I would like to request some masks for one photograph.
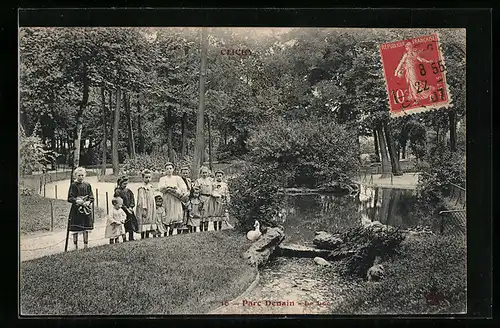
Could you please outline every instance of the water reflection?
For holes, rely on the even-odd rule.
[[[309,194],[305,195],[285,196],[287,218],[285,225],[286,243],[297,243],[306,244],[312,242],[315,231],[323,230],[331,232],[342,231],[358,226],[364,222],[379,221],[384,224],[406,228],[416,224],[417,220],[414,214],[416,199],[416,195],[414,190],[387,188],[378,188],[361,186],[360,193],[355,196],[344,196]]]

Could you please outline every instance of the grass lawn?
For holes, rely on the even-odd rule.
[[[64,200],[53,199],[45,198],[36,194],[28,196],[20,195],[19,198],[19,223],[20,233],[24,234],[45,231],[50,231],[51,217],[51,212],[50,203],[52,200],[54,216],[54,230],[67,228],[68,217],[71,205],[70,203]],[[95,210],[95,220],[97,221],[105,215],[104,210],[96,207]]]
[[[240,255],[251,245],[244,235],[232,230],[223,230],[216,232],[206,232],[143,240],[132,242],[100,246],[88,249],[53,255],[21,263],[20,297],[21,311],[22,315],[92,315],[161,314],[203,314],[222,305],[223,301],[233,299],[243,292],[253,281],[256,273],[244,260]]]
[[[402,244],[400,254],[396,256],[392,262],[384,263],[387,277],[380,282],[364,282],[358,287],[351,289],[345,299],[335,311],[339,313],[366,314],[396,314],[462,313],[466,311],[466,244],[465,237],[437,236],[422,236],[411,238]],[[426,300],[429,296],[429,289],[433,286],[448,301],[450,305],[437,305],[427,304]]]

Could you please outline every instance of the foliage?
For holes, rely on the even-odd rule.
[[[253,228],[254,221],[258,219],[261,224],[268,226],[275,226],[284,223],[276,216],[284,207],[284,203],[283,198],[278,195],[278,191],[284,184],[284,177],[278,171],[276,166],[271,165],[267,166],[262,166],[254,164],[248,164],[238,176],[228,181],[231,194],[231,205],[229,209],[230,215],[239,222],[238,228],[243,231],[247,231]]]
[[[143,154],[137,154],[135,159],[126,158],[121,168],[123,172],[129,175],[141,175],[142,170],[147,169],[151,170],[153,172],[164,172],[166,166],[165,164],[169,162],[168,156],[162,153],[151,154],[153,155]]]
[[[329,124],[314,120],[288,122],[282,119],[278,118],[261,126],[259,130],[255,132],[250,143],[251,151],[249,155],[255,162],[265,165],[276,163],[278,172],[288,178],[288,186],[297,186],[316,187],[333,181],[338,182],[346,182],[353,177],[359,165],[358,155],[354,136],[342,126],[333,123]]]
[[[52,161],[56,159],[57,153],[50,150],[46,150],[42,141],[37,135],[26,136],[22,128],[19,134],[19,148],[20,158],[19,169],[22,174],[30,174],[35,171],[40,171],[46,169],[48,164]]]
[[[378,283],[364,282],[348,291],[340,305],[334,310],[338,313],[367,314],[374,314],[403,313],[408,314],[439,313],[463,313],[466,309],[466,285],[467,281],[466,258],[466,239],[453,237],[432,235],[412,239],[403,242],[398,255],[393,260],[382,263],[385,268],[385,277]],[[432,292],[433,288],[449,302],[449,306],[443,302],[437,306],[427,302],[432,300]]]
[[[418,188],[419,192],[419,196],[424,203],[437,204],[448,190],[450,183],[465,187],[466,175],[465,157],[463,153],[457,152],[451,152],[446,146],[441,146],[436,148],[427,156],[426,160],[419,164],[420,171]]]

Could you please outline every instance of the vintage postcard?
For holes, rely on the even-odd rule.
[[[20,316],[177,315],[212,315],[301,314],[370,315],[462,314],[467,312],[466,221],[466,29],[351,28],[183,27],[19,27],[19,198]]]

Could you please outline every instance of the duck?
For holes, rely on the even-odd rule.
[[[260,238],[262,234],[260,230],[260,223],[256,220],[255,219],[254,227],[255,229],[247,232],[247,239],[251,241],[255,241],[259,239]]]

